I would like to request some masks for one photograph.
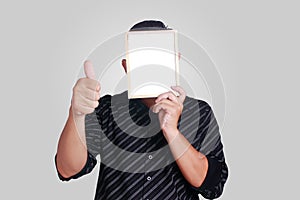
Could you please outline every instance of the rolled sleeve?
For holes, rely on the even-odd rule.
[[[91,172],[97,163],[97,161],[96,159],[91,153],[87,152],[88,154],[87,160],[84,167],[83,167],[81,171],[74,175],[70,177],[66,178],[62,176],[59,172],[57,168],[57,164],[56,160],[57,156],[55,154],[55,163],[56,169],[58,176],[61,181],[68,181],[72,179],[76,179]]]
[[[208,156],[207,155],[208,165],[208,170],[205,178],[203,182],[200,187],[191,187],[196,190],[205,198],[210,199],[214,199],[220,197],[223,191],[224,185],[227,179],[228,175],[228,170],[227,166],[225,162],[220,162],[215,158]]]
[[[228,168],[226,163],[224,154],[223,149],[223,145],[221,139],[221,135],[219,131],[219,127],[217,121],[211,108],[207,103],[206,105],[201,113],[202,123],[199,127],[198,138],[196,138],[197,143],[195,146],[197,150],[205,155],[208,161],[208,168],[206,176],[203,182],[200,187],[191,187],[195,190],[201,194],[204,198],[209,199],[215,199],[221,196],[223,192],[224,186],[227,180],[228,176]]]

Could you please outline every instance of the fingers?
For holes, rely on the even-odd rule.
[[[175,96],[173,92],[167,92],[162,94],[161,94],[156,98],[155,102],[157,103],[164,99],[168,99],[175,102],[178,102],[178,100],[176,96]]]
[[[89,60],[86,60],[84,63],[84,71],[87,78],[95,80],[96,78],[94,70],[93,65]]]
[[[87,79],[88,77],[88,80],[85,80],[85,83],[84,83],[86,87],[90,89],[99,91],[100,89],[100,85],[98,81],[96,81],[96,78],[93,66],[94,65],[90,62],[92,61],[86,60],[84,63],[84,71]],[[84,78],[82,79],[84,80]]]
[[[86,78],[80,78],[77,82],[75,86],[82,87],[99,92],[100,90],[100,83],[97,81],[92,79]]]
[[[100,93],[98,91],[90,89],[83,87],[79,89],[79,91],[76,91],[75,89],[74,93],[78,92],[76,93],[79,93],[77,94],[84,97],[90,100],[94,101],[98,101],[100,97]]]
[[[185,92],[180,86],[171,86],[171,88],[175,91],[179,93],[179,97],[178,97],[181,103],[183,103],[186,97],[186,93]]]
[[[72,108],[77,112],[74,112],[78,115],[82,115],[92,113],[94,110],[99,104],[98,99],[99,101],[100,95],[100,88],[101,90],[100,83],[96,80],[95,79],[95,74],[92,63],[89,61],[85,61],[84,66],[84,70],[86,77],[84,78],[80,78],[75,85],[73,89],[72,106]]]
[[[77,93],[76,90],[73,94],[72,101],[72,105],[73,109],[77,112],[75,113],[80,115],[92,113],[94,110],[99,104],[98,100],[95,99],[93,100],[89,98],[88,98],[80,93]]]
[[[177,86],[172,86],[171,88],[175,91],[179,93],[179,97],[176,97],[174,93],[170,91],[171,92],[162,93],[164,94],[159,95],[155,101],[156,104],[152,107],[152,111],[155,113],[157,113],[161,111],[162,109],[166,111],[165,112],[169,113],[176,112],[180,114],[182,111],[183,107],[183,103],[186,97],[185,92],[181,87]]]
[[[183,107],[184,106],[180,103],[176,103],[168,99],[162,99],[161,101],[157,103],[152,107],[152,111],[155,113],[158,113],[158,117],[160,122],[161,129],[164,131],[171,130],[176,130],[177,128],[178,120],[181,114]]]
[[[177,98],[174,93],[170,91],[162,94],[158,96],[156,100],[155,101],[156,103],[162,100],[163,99],[168,99],[174,102],[183,103],[186,97],[186,94],[184,90],[179,86],[171,86],[171,90],[172,89],[177,92],[178,92],[179,96]]]
[[[98,100],[91,100],[85,97],[86,96],[81,96],[81,95],[77,98],[79,98],[80,104],[82,106],[83,106],[94,109],[95,108],[99,105],[99,104]]]
[[[84,115],[89,114],[93,112],[95,108],[82,105],[77,105],[79,106],[74,106],[72,107],[74,110],[75,111],[74,114],[79,115]]]
[[[179,109],[179,110],[181,109],[180,105],[176,104],[175,104],[171,101],[167,99],[165,99],[161,100],[158,104],[157,102],[152,108],[152,111],[155,113],[159,113],[161,109],[166,110],[164,111],[171,114],[174,109]]]

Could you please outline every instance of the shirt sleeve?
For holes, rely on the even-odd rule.
[[[223,189],[228,177],[228,168],[225,159],[221,137],[219,130],[218,124],[211,108],[206,102],[204,108],[200,110],[201,114],[201,121],[198,132],[197,136],[199,140],[198,140],[195,148],[206,156],[208,161],[208,170],[205,178],[203,182],[200,187],[196,188],[197,187],[191,187],[200,193],[204,198],[209,199],[214,199],[220,197],[223,191]]]
[[[72,176],[67,178],[62,176],[57,169],[57,164],[56,160],[57,156],[55,156],[55,163],[58,176],[60,180],[64,181],[68,181],[72,179],[76,179],[91,172],[97,163],[97,161],[96,159],[91,153],[87,152],[88,153],[87,160],[85,165],[82,169],[81,171],[76,174]]]

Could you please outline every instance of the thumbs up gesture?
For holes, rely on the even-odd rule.
[[[85,116],[85,115],[93,112],[95,108],[99,105],[98,101],[100,97],[100,83],[96,80],[94,69],[92,63],[89,61],[85,61],[84,66],[84,71],[86,76],[85,78],[81,78],[78,80],[73,88],[73,93],[72,97],[71,106],[75,115],[78,116]]]

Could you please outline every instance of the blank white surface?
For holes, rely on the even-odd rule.
[[[127,55],[126,57],[127,61],[128,83],[128,94],[129,98],[157,97],[161,93],[169,91],[171,86],[179,85],[177,79],[178,72],[177,51],[177,42],[176,31],[172,30],[165,30],[163,31],[131,31],[126,34],[127,44]]]

